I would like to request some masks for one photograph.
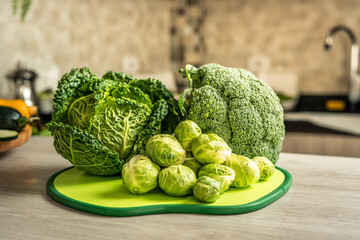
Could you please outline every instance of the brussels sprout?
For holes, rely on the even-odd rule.
[[[167,134],[160,134],[152,136],[146,144],[146,155],[153,161],[159,165],[163,167],[167,167],[173,165],[182,164],[184,161],[186,155],[186,151],[182,147],[178,141],[174,136]]]
[[[193,193],[196,198],[202,202],[208,202],[206,203],[214,202],[219,198],[221,193],[220,188],[220,183],[216,180],[212,178],[205,176],[203,176],[198,178],[194,188]]]
[[[252,160],[256,163],[259,168],[260,172],[260,180],[266,180],[270,178],[275,172],[275,166],[270,160],[265,157],[254,157]]]
[[[168,195],[173,196],[185,196],[192,193],[194,187],[196,182],[196,176],[194,172],[190,168],[183,165],[174,165],[169,167],[168,167],[161,170],[159,176],[159,184],[160,188],[164,190]]]
[[[179,123],[175,130],[175,136],[179,141],[183,148],[187,151],[191,151],[192,139],[196,137],[201,134],[201,130],[199,126],[193,121],[189,120],[187,120]]]
[[[130,159],[130,161],[126,163],[123,167],[122,172],[122,177],[124,185],[131,193],[136,194],[142,194],[148,192],[158,186],[158,176],[160,172],[160,167],[154,163],[147,157],[143,155],[136,155]]]
[[[235,154],[231,154],[224,163],[225,166],[232,168],[235,172],[235,178],[233,182],[232,186],[236,188],[241,188],[246,187],[258,182],[260,177],[260,171],[258,167],[255,162],[244,156],[240,156]]]
[[[199,171],[202,166],[196,159],[197,158],[192,157],[188,158],[189,157],[185,158],[185,160],[183,164],[184,165],[188,167],[192,170],[193,170],[195,174],[198,174]]]
[[[192,151],[187,151],[186,154],[186,158],[192,158],[193,156],[191,152]]]
[[[214,163],[221,164],[225,161],[227,157],[231,155],[231,150],[225,141],[216,134],[202,134],[192,140],[192,152],[194,156],[201,164],[205,164]]]
[[[217,164],[208,164],[201,167],[201,168],[198,174],[198,177],[207,176],[216,180],[220,183],[220,192],[222,193],[226,191],[230,186],[233,182],[235,178],[235,171],[229,167],[223,165]]]

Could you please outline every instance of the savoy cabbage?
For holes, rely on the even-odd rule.
[[[137,79],[126,74],[109,71],[100,79],[88,69],[84,68],[72,69],[70,73],[65,74],[59,82],[54,98],[54,110],[51,122],[47,125],[53,136],[56,151],[71,162],[78,169],[90,173],[100,175],[112,175],[120,172],[124,164],[134,155],[144,153],[147,140],[155,134],[164,133],[173,133],[180,119],[177,101],[173,96],[159,80],[151,79]]]

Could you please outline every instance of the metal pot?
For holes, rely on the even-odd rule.
[[[37,75],[33,70],[27,69],[23,63],[19,63],[17,68],[6,75],[7,78],[10,82],[10,88],[9,90],[10,98],[17,99],[21,99],[25,101],[28,106],[34,106],[38,107],[39,106],[39,102],[36,93],[34,83],[37,77]]]

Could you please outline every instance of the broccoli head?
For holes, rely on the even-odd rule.
[[[274,164],[278,160],[284,138],[285,130],[283,118],[283,109],[277,96],[271,88],[248,71],[241,69],[226,67],[216,64],[207,64],[197,68],[191,65],[187,65],[185,69],[179,71],[183,76],[188,78],[191,91],[191,95],[185,115],[187,119],[195,121],[205,133],[216,133],[226,141],[234,153],[252,158],[258,156],[263,156],[269,158]],[[181,110],[185,107],[180,106]],[[178,101],[182,103],[185,101]]]

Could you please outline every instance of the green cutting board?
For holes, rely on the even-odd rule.
[[[270,204],[278,199],[288,191],[292,182],[292,178],[289,172],[281,168],[277,167],[274,175],[268,181],[261,181],[249,187],[241,189],[231,188],[227,191],[214,203],[202,203],[195,199],[192,195],[184,197],[174,197],[166,195],[161,189],[156,189],[148,193],[141,195],[132,195],[124,186],[120,176],[99,176],[91,175],[70,167],[56,173],[50,177],[47,183],[47,189],[48,195],[58,202],[66,206],[83,211],[100,215],[117,216],[131,216],[162,213],[188,213],[211,214],[219,214],[223,215],[244,213],[254,211],[262,208]]]

